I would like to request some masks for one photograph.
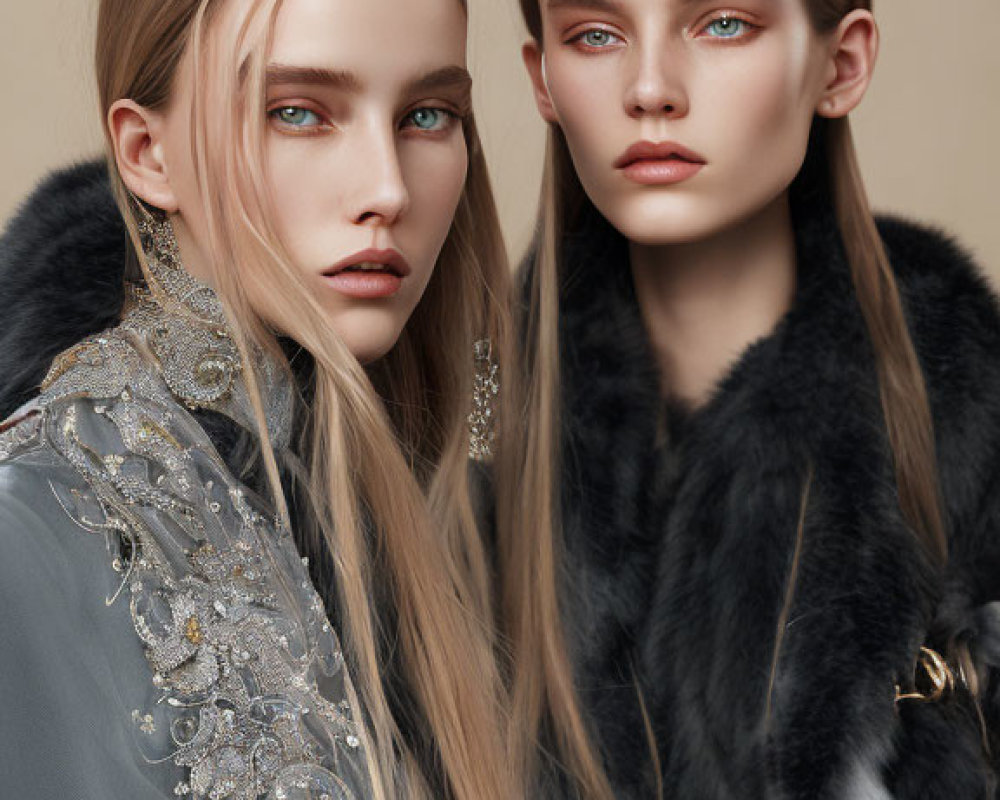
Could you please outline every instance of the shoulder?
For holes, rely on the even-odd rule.
[[[948,427],[960,415],[972,415],[969,419],[981,418],[981,435],[1000,449],[1000,303],[985,274],[965,250],[946,234],[936,229],[891,217],[879,218],[879,227],[898,282],[913,340],[924,371],[938,423]]]
[[[128,332],[121,327],[90,337],[56,357],[44,381],[41,393],[0,425],[0,465],[11,464],[44,473],[50,470],[64,475],[63,483],[81,482],[92,489],[101,486],[124,501],[133,496],[135,480],[122,474],[125,461],[141,474],[162,472],[177,454],[197,445],[209,449],[204,433],[174,399],[165,383]],[[65,512],[76,505],[71,496],[59,495]],[[88,493],[81,485],[73,497]],[[53,492],[41,492],[50,501]]]
[[[941,231],[893,218],[881,218],[879,226],[901,290],[914,342],[923,369],[934,416],[940,483],[952,533],[953,556],[961,570],[980,577],[972,581],[984,594],[1000,598],[1000,586],[992,575],[1000,561],[1000,354],[1000,304],[984,273],[963,248]]]
[[[112,324],[120,315],[127,236],[112,193],[105,163],[94,161],[60,171],[44,181],[22,205],[0,237],[0,279],[4,299],[0,321],[0,417],[5,416],[34,393],[53,356],[80,339]]]
[[[1000,305],[994,290],[980,266],[951,236],[941,230],[895,217],[883,216],[878,219],[879,229],[895,272],[918,347],[931,357],[948,353],[953,357],[961,357],[963,352],[975,357],[990,355],[1000,358]]]
[[[106,163],[101,159],[77,164],[54,172],[39,184],[20,206],[4,231],[0,244],[0,256],[6,266],[10,257],[30,260],[37,255],[38,247],[57,252],[66,252],[75,245],[85,247],[109,228],[124,232],[120,217],[116,220],[117,208],[111,190]],[[52,235],[57,232],[65,234],[57,241],[52,241]]]

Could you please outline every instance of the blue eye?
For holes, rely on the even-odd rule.
[[[318,126],[321,122],[319,116],[314,112],[305,108],[296,106],[278,107],[271,111],[269,116],[281,123],[290,127],[305,128]]]
[[[706,26],[705,31],[711,37],[722,39],[728,39],[737,38],[747,33],[750,27],[748,23],[741,19],[730,17],[722,17],[713,21]]]
[[[602,29],[592,29],[582,34],[578,39],[589,47],[596,48],[604,48],[613,44],[617,41],[618,37],[606,30]]]
[[[409,113],[403,123],[410,123],[404,126],[413,127],[422,131],[432,132],[442,130],[447,127],[455,116],[444,109],[429,107],[421,107]]]

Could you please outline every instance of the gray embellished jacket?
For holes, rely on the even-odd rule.
[[[190,409],[206,407],[252,429],[249,401],[213,294],[184,283],[162,296],[140,293],[119,326],[83,341],[56,359],[39,395],[0,425],[0,640],[4,648],[0,687],[5,742],[0,777],[3,796],[41,798],[308,798],[351,800],[371,795],[361,719],[339,644],[288,530],[275,521],[268,505],[234,478]],[[291,385],[281,371],[265,364],[265,401],[271,436],[279,447],[290,438]]]

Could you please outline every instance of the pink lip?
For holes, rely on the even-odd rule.
[[[398,291],[404,278],[411,273],[411,268],[403,256],[394,249],[378,249],[371,248],[358,252],[340,261],[323,273],[323,279],[333,289],[344,295],[358,299],[378,299],[392,296]],[[351,271],[351,267],[365,263],[383,265],[385,270],[371,271]]]
[[[364,263],[373,263],[385,265],[388,271],[394,273],[400,277],[406,277],[412,272],[405,258],[396,249],[381,249],[369,248],[342,259],[323,273],[326,276],[333,276],[351,267]]]
[[[674,184],[688,179],[698,173],[707,163],[702,156],[678,144],[671,142],[656,143],[644,141],[630,146],[614,163],[615,168],[622,170],[626,177],[638,183],[652,185]]]

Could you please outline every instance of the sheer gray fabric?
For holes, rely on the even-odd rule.
[[[273,518],[268,506],[233,478],[186,406],[207,406],[245,423],[251,413],[236,362],[219,356],[225,333],[143,293],[120,327],[82,342],[55,361],[40,398],[19,411],[0,431],[0,640],[4,643],[0,689],[3,796],[40,798],[192,797],[355,800],[372,794],[361,716],[340,648],[289,532]],[[290,391],[283,373],[264,362],[265,403],[272,437],[287,440]]]
[[[155,765],[145,762],[140,746],[164,747],[164,741],[137,742],[131,711],[146,707],[151,696],[150,669],[133,626],[127,602],[105,605],[122,578],[114,572],[103,540],[76,528],[56,501],[48,482],[74,479],[52,454],[36,453],[33,465],[14,462],[0,466],[0,642],[4,643],[0,679],[0,748],[4,754],[0,768],[0,794],[7,797],[76,799],[174,797],[173,788],[185,780],[184,770],[170,761]]]

